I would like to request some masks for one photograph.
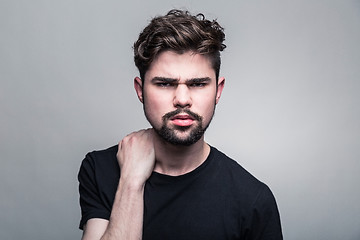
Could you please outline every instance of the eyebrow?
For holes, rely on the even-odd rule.
[[[179,81],[180,80],[175,78],[161,77],[155,77],[151,79],[151,82],[160,82],[175,83]],[[202,78],[194,78],[188,79],[187,78],[186,83],[198,83],[209,82],[212,80],[208,77],[204,77]]]

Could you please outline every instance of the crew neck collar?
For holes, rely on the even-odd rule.
[[[206,166],[210,164],[213,158],[214,154],[214,149],[213,147],[209,145],[210,146],[210,150],[209,154],[204,162],[197,167],[193,170],[184,174],[178,175],[176,176],[168,175],[160,173],[154,171],[149,179],[149,180],[153,181],[157,181],[157,180],[161,181],[165,181],[174,182],[189,178],[196,175],[202,171],[206,168]]]

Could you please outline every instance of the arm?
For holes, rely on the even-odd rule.
[[[250,229],[247,239],[268,240],[281,240],[283,239],[281,226],[280,217],[277,205],[274,196],[269,188],[265,184],[261,190],[253,206],[252,212],[252,216],[249,229]]]
[[[134,239],[138,240],[142,238],[142,232],[144,204],[143,199],[145,183],[150,176],[153,170],[155,162],[155,156],[152,139],[152,130],[148,129],[133,133],[125,137],[119,144],[117,156],[121,171],[119,183],[115,197],[114,202],[109,221],[100,219],[90,219],[87,223],[84,229],[83,240],[101,239],[105,240],[110,239],[123,239],[130,240]]]

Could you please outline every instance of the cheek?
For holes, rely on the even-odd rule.
[[[155,96],[151,95],[147,95],[149,96],[145,96],[144,100],[147,106],[147,108],[152,110],[153,111],[160,111],[162,107],[163,103],[164,104],[160,97]]]
[[[155,94],[145,94],[144,97],[144,109],[148,118],[150,118],[154,121],[160,121],[162,120],[162,116],[167,113],[165,108],[164,105],[164,99],[154,95]]]
[[[164,112],[163,114],[168,113],[165,111],[171,111],[172,103],[172,93],[170,92],[157,90],[156,88],[149,87],[144,91],[143,92],[144,97],[144,101],[147,105],[147,108],[157,112]]]
[[[205,121],[206,120],[211,119],[212,116],[214,111],[216,100],[215,96],[212,94],[210,94],[206,96],[199,100],[199,104],[200,103],[197,108],[199,112],[197,113],[203,116]],[[195,108],[194,110],[196,111]]]

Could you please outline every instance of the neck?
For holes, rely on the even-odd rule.
[[[165,141],[156,135],[154,143],[156,158],[156,162],[155,166],[154,171],[159,173],[173,176],[177,176],[185,174],[193,170],[199,166],[205,161],[209,154],[210,150],[209,145],[205,142],[203,137],[197,142],[189,146],[173,145]]]

